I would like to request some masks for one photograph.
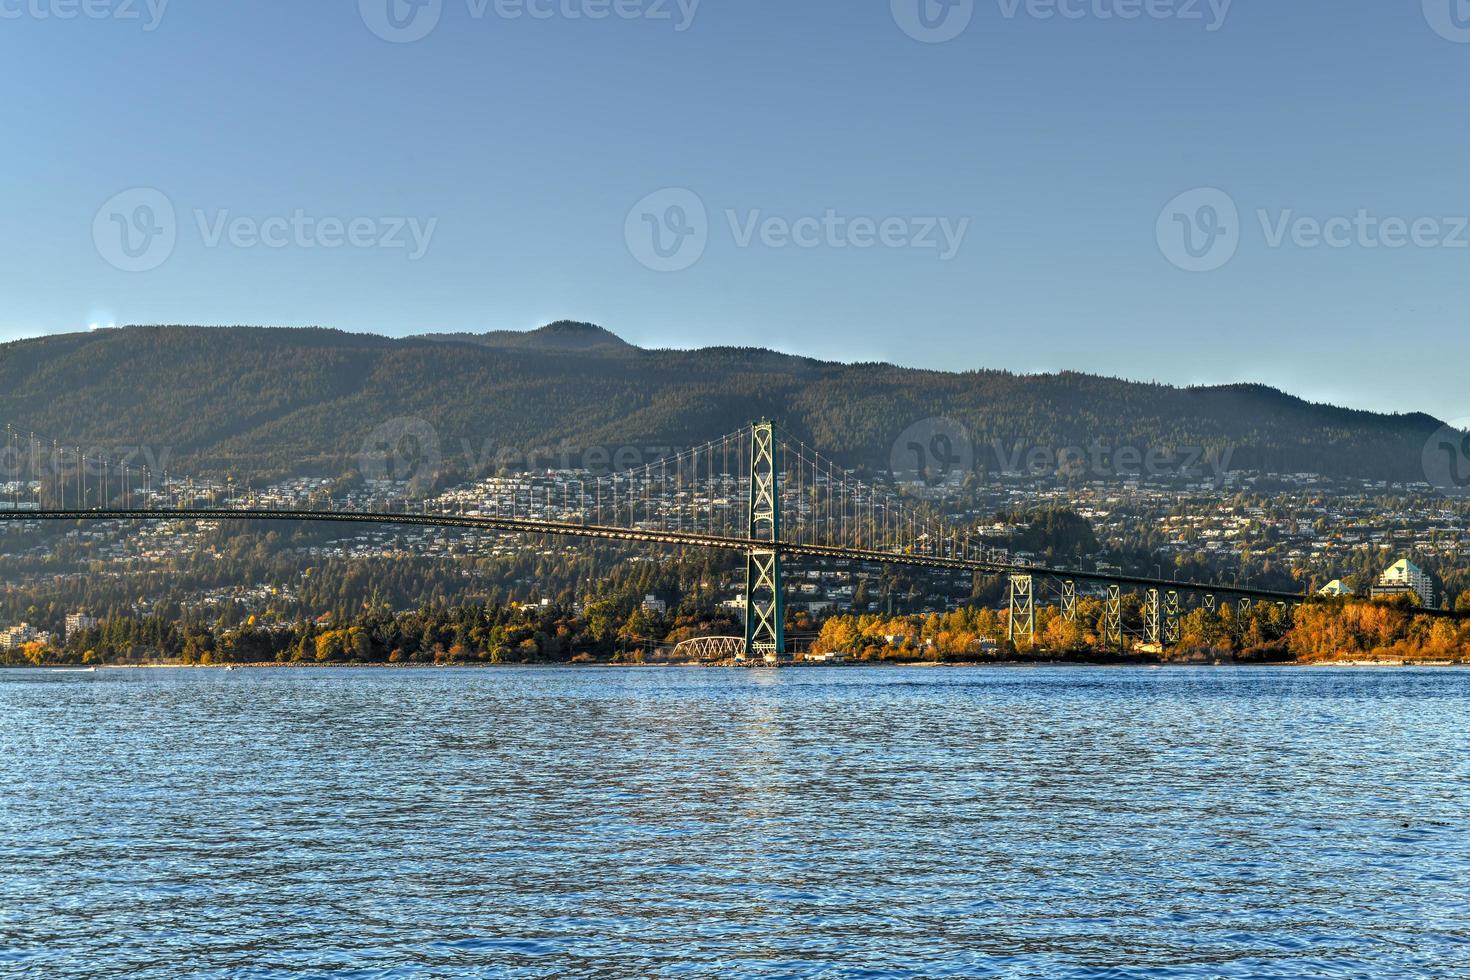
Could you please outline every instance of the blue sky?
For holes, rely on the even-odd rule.
[[[1264,381],[1312,398],[1364,408],[1470,415],[1461,368],[1470,352],[1470,194],[1466,190],[1470,2],[1451,0],[950,0],[831,0],[825,3],[704,0],[455,0],[391,1],[0,0],[0,78],[6,84],[0,178],[0,338],[85,329],[89,323],[315,324],[391,334],[532,327],[559,317],[597,321],[642,346],[762,345],[821,357],[945,368],[1074,369],[1180,383]]]

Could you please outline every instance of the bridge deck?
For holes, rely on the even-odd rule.
[[[764,541],[741,537],[527,519],[433,513],[229,509],[97,510],[0,510],[0,520],[79,521],[120,520],[136,521],[205,520],[362,523],[461,528],[621,542],[662,544],[746,553],[752,550],[774,550],[789,555],[936,569],[970,571],[1001,575],[1022,574],[1066,580],[1278,602],[1299,603],[1310,597],[1304,594],[1211,583],[1101,573],[1075,569],[1015,565],[960,557],[881,551],[830,545]],[[1442,610],[1420,609],[1428,615],[1454,615]]]

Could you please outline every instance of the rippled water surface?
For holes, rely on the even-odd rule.
[[[762,672],[667,669],[101,671],[96,675],[0,671],[0,974],[32,977],[541,976],[1470,976],[1470,672],[1451,670],[851,669]]]

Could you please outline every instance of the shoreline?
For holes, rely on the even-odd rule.
[[[773,667],[762,665],[679,663],[453,663],[273,662],[226,664],[192,664],[173,662],[83,665],[64,663],[0,666],[0,677],[7,673],[50,672],[99,673],[106,671],[191,670],[227,672],[234,670],[331,670],[354,669],[422,671],[445,670],[603,669],[608,670],[652,669],[780,670],[801,669],[842,670],[857,667],[896,669],[973,669],[1024,668],[1049,669],[1086,667],[1100,669],[1131,668],[1173,669],[1188,668],[1224,668],[1247,669],[1274,668],[1470,668],[1470,661],[1446,660],[1362,659],[1345,660],[1249,662],[1192,662],[1188,661],[1130,662],[1042,660],[1014,660],[974,663],[851,661],[841,663],[799,662]]]

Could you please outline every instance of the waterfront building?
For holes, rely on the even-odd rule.
[[[96,618],[82,612],[75,612],[67,615],[65,619],[64,636],[67,642],[71,641],[78,635],[97,626]]]
[[[1372,598],[1384,598],[1413,592],[1421,605],[1427,607],[1434,607],[1436,602],[1436,588],[1432,577],[1417,565],[1407,559],[1401,559],[1386,570],[1372,590]]]
[[[0,649],[12,650],[26,643],[32,642],[40,638],[38,631],[29,624],[23,623],[0,630]]]

